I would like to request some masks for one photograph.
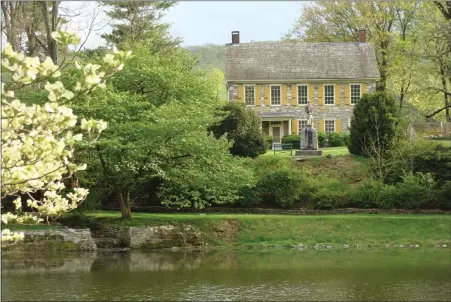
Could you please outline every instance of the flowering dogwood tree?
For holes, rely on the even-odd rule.
[[[14,202],[16,213],[7,213],[2,216],[2,223],[15,222],[19,223],[47,221],[75,208],[87,197],[88,189],[74,188],[72,192],[63,194],[62,189],[64,189],[63,178],[79,170],[85,169],[87,165],[77,164],[73,161],[74,143],[82,140],[88,144],[94,142],[107,125],[103,120],[79,120],[66,104],[73,102],[79,97],[87,94],[97,88],[104,88],[106,79],[115,72],[122,69],[124,60],[129,56],[130,52],[115,51],[104,56],[102,64],[87,64],[83,66],[75,62],[76,67],[81,70],[81,75],[72,91],[66,88],[57,78],[61,76],[62,67],[57,65],[48,57],[42,62],[36,57],[27,57],[20,53],[14,52],[9,44],[2,51],[2,87],[1,104],[2,155],[1,166],[2,186],[1,190],[2,196],[19,196]],[[32,85],[37,89],[44,89],[48,92],[46,104],[41,105],[27,105],[15,97],[21,89]],[[53,38],[64,46],[79,43],[79,38],[71,32],[60,31],[52,33]],[[27,205],[37,211],[38,217],[20,212],[21,202],[20,195],[28,195]],[[2,241],[22,239],[23,233],[13,233],[6,229],[2,231]],[[41,200],[34,199],[31,194],[39,190],[45,191],[44,196]],[[82,133],[76,133],[76,129],[81,129]]]

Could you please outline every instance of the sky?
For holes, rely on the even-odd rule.
[[[171,35],[183,38],[183,46],[210,44],[225,44],[231,42],[231,31],[240,31],[240,42],[278,40],[290,30],[296,20],[300,16],[302,6],[309,2],[297,1],[181,1],[171,8],[163,18],[164,22],[171,24],[170,31]],[[83,11],[88,12],[72,19],[69,28],[81,34],[83,42],[85,35],[81,31],[85,24],[96,11],[96,2],[65,1],[62,6],[74,9],[83,6]],[[111,31],[108,20],[101,8],[96,19],[96,31],[91,34],[83,47],[92,48],[105,44],[100,35]]]

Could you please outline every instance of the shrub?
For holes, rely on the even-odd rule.
[[[243,103],[230,102],[222,108],[223,112],[226,116],[221,122],[210,127],[209,130],[213,132],[217,139],[227,133],[227,139],[234,142],[230,149],[230,153],[237,156],[248,157],[254,158],[261,154],[264,154],[268,148],[267,144],[267,140],[261,130],[261,121],[257,114],[252,110],[248,110]]]
[[[409,209],[419,208],[422,205],[432,200],[436,200],[437,196],[435,192],[435,188],[436,184],[433,178],[430,174],[416,173],[409,172],[402,176],[402,181],[394,185],[387,185],[378,180],[368,180],[362,183],[358,189],[353,190],[350,199],[350,205],[362,208],[375,208],[388,209],[392,208]]]
[[[359,102],[355,105],[351,122],[350,133],[350,138],[348,148],[351,154],[367,156],[371,156],[378,152],[384,152],[390,147],[392,139],[395,138],[396,128],[399,118],[399,111],[395,99],[384,92],[378,92],[373,94],[364,94]]]
[[[415,172],[431,173],[437,181],[441,184],[451,180],[451,147],[446,147],[442,145],[430,142],[428,142],[427,147],[421,149],[415,157],[414,156],[412,170]]]
[[[446,182],[440,189],[437,195],[438,195],[438,199],[437,203],[432,205],[432,206],[436,208],[447,209],[451,209],[451,182]],[[423,206],[428,207],[428,204]]]
[[[396,190],[395,195],[397,196],[397,200],[394,207],[406,209],[419,208],[421,205],[437,198],[435,190],[436,183],[432,175],[428,173],[417,173],[407,172],[402,178],[402,182],[397,183],[395,186]]]
[[[262,135],[264,135],[264,139],[266,144],[266,150],[271,149],[272,149],[272,143],[273,139],[272,136],[271,136],[264,134]]]
[[[300,147],[300,136],[298,135],[287,135],[282,138],[282,143],[291,143],[294,149],[299,149]]]
[[[311,205],[316,209],[330,209],[343,207],[346,203],[349,197],[349,192],[348,186],[337,180],[325,180],[316,183],[317,186],[316,191],[311,194]]]
[[[331,132],[333,133],[329,133],[327,139],[328,137],[328,146],[333,147],[344,146],[344,141],[342,135],[339,133]]]
[[[260,178],[267,174],[280,169],[287,168],[292,168],[293,165],[290,159],[288,158],[273,156],[264,156],[251,160],[250,167],[256,177]]]
[[[311,191],[311,183],[308,172],[296,168],[293,163],[289,158],[271,157],[260,157],[252,161],[251,167],[255,176],[258,180],[253,193],[248,191],[243,193],[242,198],[244,204],[254,204],[257,202],[263,202],[267,204],[280,206],[283,208],[289,208],[298,200],[303,193]]]
[[[349,133],[342,133],[343,145],[344,146],[348,146],[350,142],[350,137]]]
[[[327,134],[324,132],[317,132],[318,138],[318,144],[319,148],[327,147],[326,141],[327,143]]]
[[[264,202],[280,206],[283,208],[290,208],[298,198],[301,191],[301,187],[300,184],[301,180],[297,177],[290,170],[285,168],[268,174],[264,176],[258,181],[257,186],[258,191],[262,197]]]

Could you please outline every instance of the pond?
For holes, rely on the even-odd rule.
[[[80,301],[97,300],[196,300],[258,300],[262,301],[313,300],[352,300],[356,301],[373,300],[394,300],[413,301],[418,300],[451,301],[451,258],[449,249],[398,249],[376,250],[244,250],[210,251],[102,252],[77,254],[59,253],[31,255],[2,253],[2,300],[36,300]]]

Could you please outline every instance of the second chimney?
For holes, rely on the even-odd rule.
[[[239,39],[240,41],[239,35],[239,31],[232,31],[232,44],[238,44],[240,43]]]
[[[362,43],[366,43],[366,31],[364,30],[360,30],[359,33],[359,42]]]

